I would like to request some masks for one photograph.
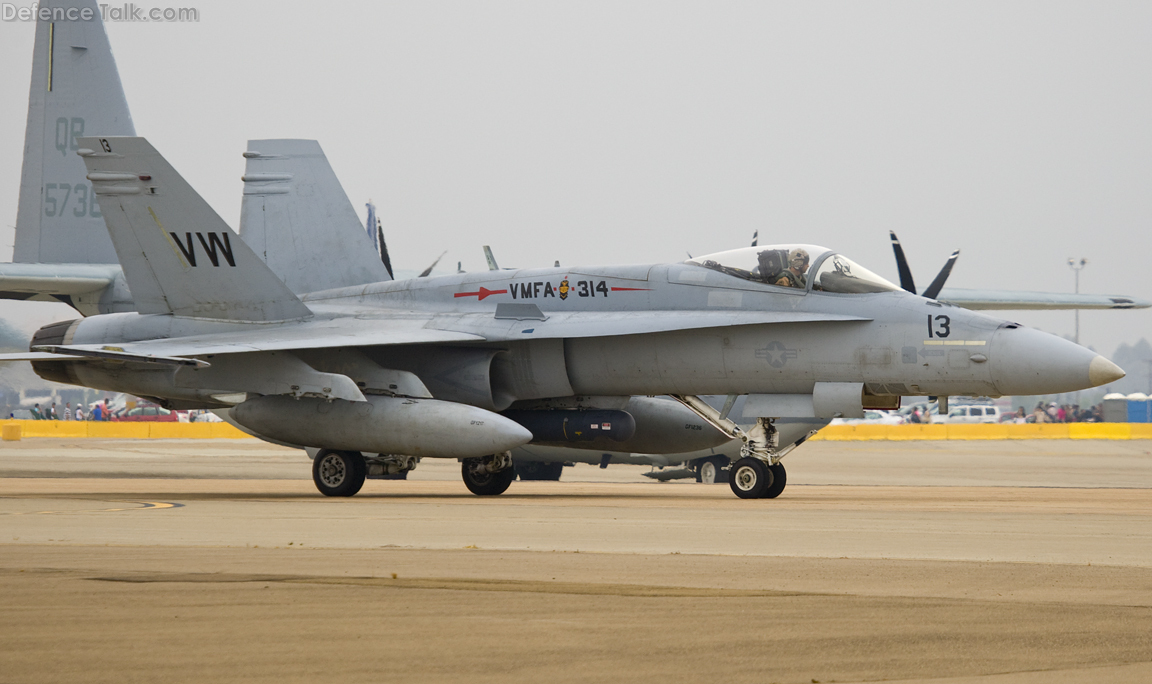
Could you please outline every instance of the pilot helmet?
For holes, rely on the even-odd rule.
[[[790,251],[789,256],[789,262],[790,264],[798,262],[803,263],[809,263],[809,255],[807,251],[801,248],[797,248]]]

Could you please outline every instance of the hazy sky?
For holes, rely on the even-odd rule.
[[[138,134],[146,136],[235,228],[239,214],[244,148],[249,137],[318,138],[359,212],[370,197],[378,204],[394,263],[420,269],[445,249],[469,271],[485,268],[480,245],[491,244],[502,266],[658,262],[746,245],[757,228],[762,241],[825,244],[896,280],[886,231],[899,233],[922,288],[954,247],[963,250],[950,286],[1072,291],[1068,257],[1087,257],[1081,291],[1152,297],[1152,3],[737,2],[199,2],[148,3],[142,7],[197,7],[199,24],[107,24]],[[34,26],[0,22],[0,259],[10,254],[16,211]],[[1081,313],[1081,341],[1109,354],[1119,342],[1152,336],[1152,311]],[[65,306],[3,303],[0,313],[25,325],[72,317]],[[1072,333],[1074,314],[1014,312],[1003,316],[1059,334]]]

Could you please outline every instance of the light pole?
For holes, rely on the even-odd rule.
[[[1074,272],[1075,276],[1075,293],[1079,294],[1079,276],[1080,272],[1088,263],[1086,259],[1082,258],[1078,261],[1070,257],[1067,262]],[[1079,345],[1079,309],[1075,309],[1075,342]]]

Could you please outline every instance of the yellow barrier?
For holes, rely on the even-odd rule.
[[[948,440],[1003,440],[1009,438],[1008,426],[999,424],[945,424]]]
[[[1074,423],[1070,424],[915,424],[893,425],[830,425],[821,430],[812,440],[841,441],[868,441],[881,440],[904,441],[945,440],[1063,439],[1102,439],[1107,440],[1152,439],[1152,424],[1102,423]]]
[[[1107,440],[1152,439],[1152,424],[1104,423],[1074,423],[1070,424],[924,424],[886,425],[829,425],[813,437],[812,441],[904,441],[1038,439],[1102,439]],[[144,439],[233,439],[250,437],[227,423],[116,422],[1,420],[4,440],[45,437],[66,438]]]
[[[1082,423],[1080,424],[1068,424],[1069,435],[1070,439],[1117,439],[1124,440],[1133,438],[1132,424],[1123,423]]]
[[[888,440],[902,441],[949,440],[948,426],[944,424],[909,424],[900,426],[890,426],[890,428],[901,428],[888,430]]]
[[[87,424],[88,428],[87,436],[91,437],[117,439],[145,439],[149,437],[149,424],[142,422],[92,422]]]
[[[1066,439],[1070,436],[1067,424],[1013,424],[1011,427],[1013,428],[1009,434],[1009,439]]]
[[[133,439],[192,439],[249,438],[247,434],[226,423],[129,422],[4,420],[0,422],[6,436],[10,427],[19,429],[23,437]]]

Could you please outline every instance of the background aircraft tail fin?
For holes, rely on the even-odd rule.
[[[491,271],[495,271],[500,270],[489,245],[484,245],[482,249],[484,253],[488,268]]]
[[[294,293],[303,293],[391,280],[391,274],[382,259],[380,249],[374,246],[318,143],[313,140],[249,140],[242,206],[240,235]]]
[[[25,263],[116,263],[116,256],[90,184],[85,178],[85,164],[77,156],[78,138],[86,134],[135,135],[119,76],[96,0],[43,0],[38,7],[52,18],[37,23],[13,261]]]
[[[173,313],[178,315],[235,320],[281,320],[308,316],[311,312],[178,173],[144,138],[133,137],[79,138],[80,150],[126,279],[140,313]]]

